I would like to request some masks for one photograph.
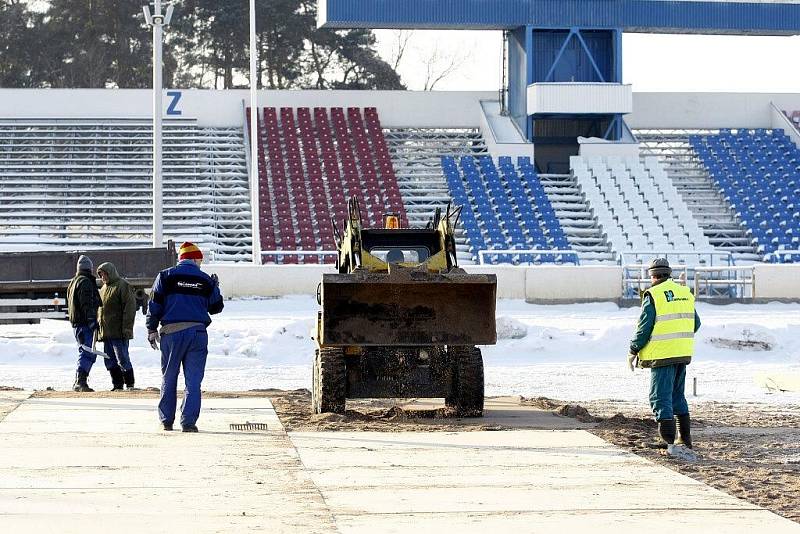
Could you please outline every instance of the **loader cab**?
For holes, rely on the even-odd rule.
[[[440,251],[441,247],[441,242],[438,232],[433,230],[403,229],[390,230],[382,229],[362,230],[362,242],[364,250],[384,262],[389,263],[421,264]]]

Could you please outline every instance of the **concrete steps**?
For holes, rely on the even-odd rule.
[[[689,143],[688,134],[643,133],[634,132],[640,142],[641,156],[656,156],[664,165],[668,175],[710,242],[716,249],[732,253],[736,260],[749,261],[758,261],[760,258],[732,209],[712,180],[702,162]]]
[[[424,227],[434,215],[436,208],[444,209],[451,200],[448,187],[441,167],[441,159],[444,155],[459,158],[465,155],[485,155],[487,151],[485,142],[478,129],[433,129],[392,128],[383,130],[411,227]],[[467,264],[471,263],[465,236],[458,230],[456,236],[460,263]]]
[[[572,248],[577,251],[581,262],[605,262],[614,261],[614,256],[591,211],[586,203],[583,195],[573,176],[568,174],[539,174],[539,178]]]

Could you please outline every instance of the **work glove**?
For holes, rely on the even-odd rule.
[[[637,354],[629,353],[627,357],[627,359],[628,365],[631,371],[633,372],[638,364],[638,356]]]
[[[211,274],[211,279],[213,280],[214,284],[218,286],[219,284],[219,279],[217,274],[216,273],[212,273],[214,274]]]
[[[159,348],[158,344],[160,341],[160,337],[158,332],[157,330],[155,331],[149,331],[148,334],[148,340],[153,350],[159,350]]]

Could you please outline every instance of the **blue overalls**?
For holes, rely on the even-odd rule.
[[[162,386],[158,410],[161,423],[172,424],[175,418],[178,374],[182,365],[185,384],[185,393],[182,405],[181,425],[185,427],[195,425],[199,415],[201,404],[201,388],[208,351],[208,340],[206,328],[211,322],[209,314],[221,313],[224,304],[217,282],[204,272],[191,260],[184,260],[172,268],[163,271],[156,277],[149,302],[146,324],[149,332],[156,330],[160,324],[164,326],[186,323],[190,325],[175,332],[161,335],[161,356]]]

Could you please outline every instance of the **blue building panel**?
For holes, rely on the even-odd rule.
[[[533,34],[533,48],[535,57],[533,59],[533,81],[540,82],[618,82],[615,78],[615,45],[614,32],[606,30],[594,31],[536,30]]]
[[[621,29],[626,32],[773,35],[800,35],[800,3],[643,0],[319,0],[320,26],[335,28],[413,28],[458,29],[512,29],[528,25],[540,28]]]
[[[527,108],[527,89],[531,81],[527,50],[531,32],[525,26],[510,32],[508,39],[508,60],[509,68],[508,107],[512,118],[528,138],[529,134],[527,124],[528,119]]]

